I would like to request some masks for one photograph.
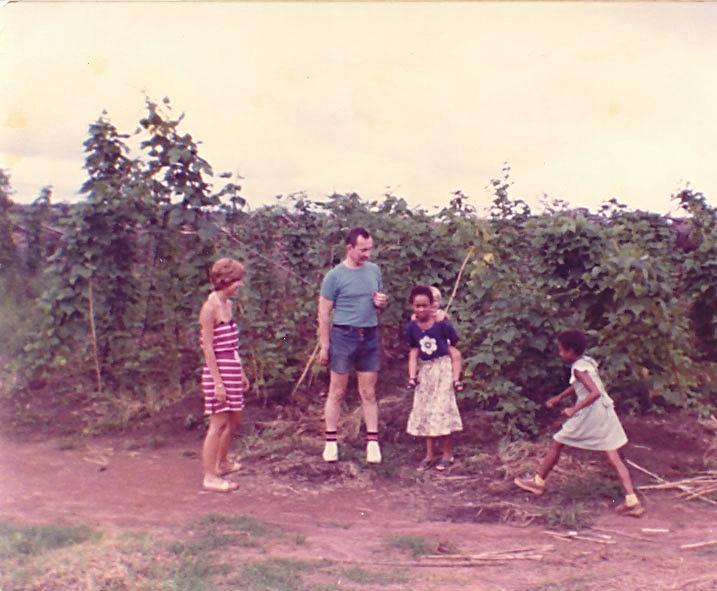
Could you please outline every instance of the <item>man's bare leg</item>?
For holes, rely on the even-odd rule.
[[[358,388],[362,403],[362,407],[367,436],[367,462],[372,463],[381,463],[381,454],[378,442],[378,407],[375,392],[378,372],[357,372],[358,380]]]
[[[323,454],[323,459],[330,462],[338,460],[337,433],[337,428],[341,410],[341,403],[348,384],[349,374],[339,374],[331,371],[329,389],[325,407],[326,442]]]

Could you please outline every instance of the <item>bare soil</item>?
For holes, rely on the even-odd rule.
[[[619,497],[596,489],[577,499],[566,496],[582,473],[609,483],[610,477],[599,456],[579,453],[566,456],[547,493],[538,500],[512,487],[512,470],[501,460],[497,443],[486,429],[480,446],[458,439],[456,464],[446,473],[416,474],[415,467],[421,456],[421,443],[404,440],[384,444],[385,463],[377,468],[364,464],[362,445],[355,441],[342,444],[342,460],[333,466],[320,462],[321,437],[311,429],[301,435],[278,434],[273,451],[270,438],[258,435],[267,422],[249,412],[245,429],[235,443],[245,467],[232,477],[241,487],[233,494],[202,492],[199,456],[201,429],[160,430],[160,426],[114,437],[76,439],[4,436],[0,441],[0,517],[23,523],[84,524],[102,528],[166,532],[180,537],[187,524],[208,513],[252,516],[306,541],[295,548],[275,547],[276,555],[294,558],[324,558],[365,567],[394,565],[408,573],[410,583],[365,583],[360,589],[533,591],[624,590],[717,590],[717,545],[685,550],[682,545],[717,540],[717,505],[680,498],[675,491],[643,491],[647,513],[640,519],[621,518],[612,510]],[[624,423],[630,437],[624,456],[668,480],[692,476],[704,467],[705,454],[716,433],[700,426],[692,416],[676,415],[663,418],[627,418]],[[429,540],[435,551],[468,554],[542,547],[540,560],[519,559],[487,562],[474,566],[426,566],[427,559],[417,559],[389,544],[400,535]],[[572,529],[567,520],[578,505],[582,510],[574,528],[593,540],[561,539],[544,532]],[[636,485],[654,484],[653,478],[632,469]],[[525,466],[535,460],[527,456]]]

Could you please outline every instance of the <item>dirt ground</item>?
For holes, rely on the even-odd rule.
[[[567,456],[562,464],[573,469],[555,477],[551,490],[537,500],[511,486],[512,473],[500,464],[498,448],[487,444],[476,450],[458,442],[456,465],[446,473],[416,474],[414,467],[421,454],[420,446],[384,445],[385,464],[374,468],[363,463],[360,444],[344,444],[342,461],[330,466],[319,460],[320,440],[293,438],[291,446],[252,452],[259,440],[255,433],[235,442],[244,468],[232,477],[241,486],[237,492],[226,494],[202,492],[198,452],[202,434],[196,429],[159,442],[130,436],[68,441],[62,438],[25,440],[4,436],[0,441],[0,517],[22,523],[80,524],[112,529],[169,532],[180,537],[186,524],[207,513],[252,516],[306,541],[289,552],[281,548],[281,557],[308,559],[324,558],[348,564],[394,566],[407,572],[411,583],[360,585],[361,589],[509,591],[652,590],[717,590],[717,544],[688,550],[684,545],[717,540],[717,505],[680,498],[675,491],[647,490],[641,493],[648,512],[640,519],[619,517],[611,510],[615,500],[597,491],[583,500],[589,524],[576,521],[575,531],[589,539],[562,539],[545,531],[564,533],[571,528],[560,511],[575,511],[559,488],[570,485],[576,474],[603,474],[599,458],[583,454]],[[624,423],[631,439],[624,451],[625,457],[669,480],[692,475],[704,468],[705,451],[716,435],[686,416],[671,419],[631,418]],[[528,550],[532,557],[487,561],[464,566],[448,560],[416,558],[387,546],[387,539],[408,536],[431,540],[436,553],[474,555],[486,552]],[[632,469],[636,485],[655,484],[651,477]],[[558,524],[545,521],[546,514],[558,515]]]

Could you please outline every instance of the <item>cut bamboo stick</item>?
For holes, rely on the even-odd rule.
[[[565,540],[578,540],[587,541],[595,543],[607,545],[616,544],[615,540],[611,540],[600,538],[595,538],[587,536],[583,536],[575,532],[555,532],[548,530],[544,530],[543,533]]]
[[[463,261],[461,266],[451,294],[445,308],[446,313],[447,313],[453,301],[458,289],[463,272],[468,261],[474,252],[475,248],[473,245],[468,251]]]
[[[616,530],[605,528],[592,526],[591,529],[596,531],[600,531],[622,536],[627,538],[654,543],[656,540],[650,538]]]
[[[717,545],[717,540],[712,540],[696,543],[688,544],[684,544],[679,547],[682,549],[693,549]]]
[[[293,398],[300,386],[308,372],[315,358],[320,346],[320,342],[317,341],[312,353],[309,358],[305,367],[299,379],[293,389],[291,393],[291,398]]]
[[[554,545],[542,545],[538,546],[511,550],[499,551],[489,551],[477,554],[433,554],[424,556],[425,559],[452,559],[456,560],[479,559],[512,556],[534,555],[537,552],[546,552],[554,549]]]
[[[629,465],[642,472],[650,476],[654,479],[663,484],[670,484],[663,478],[651,472],[629,459],[625,460]],[[693,497],[713,505],[717,505],[717,501],[708,498],[698,493]],[[677,485],[674,487],[686,492],[691,493],[696,492],[685,485]],[[642,487],[638,487],[640,490]]]

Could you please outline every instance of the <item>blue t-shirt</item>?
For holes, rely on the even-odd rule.
[[[377,312],[372,300],[374,292],[380,292],[383,288],[380,268],[374,263],[367,261],[360,267],[356,269],[350,269],[343,262],[336,266],[326,274],[322,283],[320,292],[321,296],[334,303],[334,309],[333,324],[344,325],[356,327],[375,327],[378,323]]]
[[[458,339],[458,335],[449,320],[444,320],[440,322],[435,322],[431,327],[426,330],[421,329],[416,321],[412,320],[406,325],[405,332],[405,338],[411,348],[418,348],[419,352],[419,358],[422,360],[432,360],[449,354],[449,346],[457,343]]]

